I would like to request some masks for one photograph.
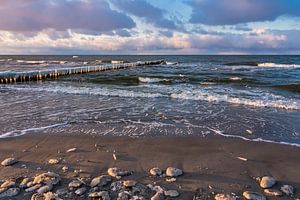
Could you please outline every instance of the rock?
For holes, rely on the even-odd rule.
[[[113,182],[110,186],[111,191],[116,192],[121,190],[123,185],[122,181],[115,181],[117,182]]]
[[[48,192],[52,190],[53,189],[53,185],[52,184],[48,184],[50,185],[46,185],[41,187],[37,190],[37,193],[43,194]]]
[[[65,172],[69,169],[67,166],[63,166],[65,167],[62,167],[62,171]]]
[[[26,189],[25,188],[25,192],[31,192],[35,191],[41,187],[43,185],[39,184],[35,184],[37,185],[34,185]]]
[[[100,187],[105,186],[110,182],[112,181],[111,176],[105,175],[101,175],[103,176],[96,177],[93,179],[92,180],[90,184],[91,187],[100,186]]]
[[[84,187],[77,189],[75,192],[76,195],[80,196],[84,194],[84,193],[88,190]]]
[[[176,178],[166,178],[166,182],[176,182]]]
[[[284,185],[281,187],[281,191],[284,193],[289,196],[293,196],[294,194],[294,187],[289,185]]]
[[[13,197],[18,195],[20,191],[20,189],[18,188],[10,188],[0,194],[0,198],[7,197]]]
[[[28,178],[24,178],[21,182],[20,184],[20,188],[24,188],[22,189],[27,188],[27,184],[32,180]]]
[[[150,184],[148,184],[147,187],[154,191],[158,193],[164,193],[164,189],[160,186],[154,186]]]
[[[260,187],[265,189],[266,188],[270,188],[276,184],[276,180],[272,177],[268,176],[264,176],[263,178],[262,176],[260,183]]]
[[[118,197],[117,200],[129,200],[130,198],[130,196],[127,191],[123,191],[123,192],[118,193]]]
[[[48,192],[44,194],[44,200],[63,200],[59,198],[57,194],[50,192]]]
[[[163,194],[158,192],[153,196],[152,195],[151,200],[164,200],[165,199]]]
[[[76,148],[70,148],[72,149],[69,149],[65,152],[69,153],[74,152],[78,149]]]
[[[282,196],[282,192],[280,190],[272,189],[264,189],[264,193],[268,196]]]
[[[36,193],[32,195],[31,200],[44,200],[44,198],[43,194]]]
[[[131,172],[123,170],[121,170],[115,167],[116,168],[109,168],[107,172],[108,174],[109,175],[115,178],[119,178],[123,176],[127,176],[132,174]]]
[[[164,191],[164,195],[170,197],[178,197],[179,195],[178,191],[174,190],[166,190],[168,191]]]
[[[33,181],[33,184],[37,184],[41,183],[50,184],[50,183],[54,185],[56,185],[60,180],[60,176],[57,174],[53,172],[46,172],[48,173],[43,173],[36,176]]]
[[[7,189],[12,187],[15,186],[16,183],[14,181],[10,180],[7,180],[3,183],[2,183],[0,187],[2,188],[6,188]]]
[[[136,185],[138,183],[136,181],[132,180],[125,180],[127,181],[123,181],[123,185],[126,187],[132,187]]]
[[[170,177],[175,177],[179,176],[183,174],[183,171],[180,169],[172,167],[168,167],[166,171],[166,175]]]
[[[65,195],[69,192],[67,188],[61,188],[63,189],[58,189],[56,192],[56,194],[60,196],[64,196]]]
[[[244,193],[243,191],[243,195],[245,199],[250,200],[266,200],[266,197],[258,193],[249,191],[245,191]]]
[[[59,160],[57,159],[49,159],[48,162],[50,164],[58,164],[59,162]]]
[[[236,200],[237,198],[237,197],[227,194],[216,194],[215,196],[215,200]]]
[[[162,175],[162,170],[156,167],[151,169],[149,170],[151,171],[149,171],[151,175],[155,176],[159,176]]]
[[[90,194],[89,195],[90,198],[101,198],[103,200],[110,200],[109,193],[106,191],[103,191],[99,192],[94,192]]]
[[[8,158],[4,160],[1,162],[2,167],[3,166],[10,166],[18,162],[19,161],[14,158]]]
[[[68,184],[69,189],[70,188],[79,188],[82,184],[82,182],[77,180],[74,180],[72,181]]]

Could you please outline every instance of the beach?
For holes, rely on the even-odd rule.
[[[11,166],[0,166],[0,173],[1,181],[8,179],[16,180],[18,185],[24,177],[33,177],[38,174],[49,171],[59,174],[62,182],[53,188],[53,192],[63,188],[68,188],[68,184],[73,180],[80,178],[88,185],[92,178],[107,174],[108,168],[115,167],[132,172],[132,175],[122,177],[120,181],[133,180],[145,185],[151,184],[160,186],[169,190],[176,190],[180,193],[178,199],[192,199],[200,193],[209,199],[213,199],[214,195],[219,193],[232,194],[241,197],[243,192],[247,190],[263,193],[256,179],[263,176],[271,176],[278,180],[274,188],[279,188],[285,184],[291,185],[297,189],[295,197],[299,197],[300,179],[300,158],[300,148],[291,146],[266,143],[252,142],[235,139],[216,137],[201,138],[197,137],[164,137],[144,138],[89,136],[80,134],[76,135],[64,134],[29,134],[15,138],[0,139],[0,160],[10,157],[16,158],[18,162]],[[154,177],[149,174],[149,170],[154,167],[164,170],[168,167],[175,167],[183,170],[183,175],[178,176],[174,182],[166,181],[167,177]],[[20,194],[11,199],[30,199],[32,194],[21,190]],[[58,159],[58,164],[48,164],[49,159]],[[88,191],[81,197],[75,197],[81,199],[87,198]],[[293,199],[295,198],[284,196],[279,199]],[[63,172],[63,167],[69,168]],[[152,191],[149,195],[155,195]],[[118,181],[114,177],[113,181]]]

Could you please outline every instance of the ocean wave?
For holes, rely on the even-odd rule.
[[[276,88],[290,91],[291,92],[300,93],[300,84],[291,84],[289,85],[276,85],[272,87]]]
[[[139,82],[146,83],[154,83],[163,82],[170,81],[167,79],[154,78],[144,77],[140,77],[138,78]]]
[[[178,93],[175,93],[171,94],[172,99],[173,98],[179,99],[194,100],[201,100],[211,102],[227,102],[227,103],[243,105],[257,107],[262,107],[277,108],[289,110],[299,110],[300,108],[300,103],[299,101],[286,99],[285,98],[273,95],[269,95],[269,99],[254,99],[239,97],[233,97],[228,95],[220,94],[212,93],[214,92],[201,91],[197,90],[199,91],[190,91]]]
[[[271,63],[258,63],[257,67],[258,66],[259,67],[274,68],[300,68],[300,64],[287,64]]]

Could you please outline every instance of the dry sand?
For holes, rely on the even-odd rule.
[[[171,189],[177,189],[181,195],[176,199],[192,199],[196,191],[202,189],[203,193],[211,194],[221,192],[234,193],[241,197],[243,190],[251,190],[262,192],[254,178],[269,174],[278,180],[276,188],[283,184],[290,184],[300,191],[300,148],[285,145],[251,142],[241,140],[216,137],[209,138],[191,137],[168,137],[146,138],[111,137],[80,135],[58,135],[32,134],[14,138],[0,139],[0,160],[10,157],[16,157],[19,161],[16,165],[6,167],[0,166],[0,181],[9,178],[19,178],[23,176],[30,176],[47,171],[52,171],[60,174],[63,180],[59,188],[66,187],[76,174],[74,170],[82,170],[78,177],[92,177],[106,174],[109,167],[115,167],[134,171],[133,175],[122,179],[132,179],[145,184],[156,182],[156,184]],[[184,171],[184,175],[178,177],[176,182],[169,183],[163,178],[149,176],[149,168],[158,167],[164,170],[169,166],[178,167]],[[30,199],[31,195],[24,195],[23,191],[14,199]],[[52,165],[48,164],[48,159],[60,159],[58,164]],[[77,147],[76,152],[66,153],[67,149]],[[63,173],[62,166],[69,166],[67,172]],[[247,158],[246,162],[236,157]],[[280,199],[295,199],[293,198],[283,197]],[[296,196],[300,196],[300,192],[296,192]],[[116,161],[113,157],[113,152],[116,156]]]

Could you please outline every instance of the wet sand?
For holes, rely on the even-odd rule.
[[[19,180],[24,176],[30,177],[43,172],[51,171],[60,174],[63,182],[55,189],[67,187],[68,183],[76,177],[92,178],[107,173],[108,167],[116,167],[134,172],[132,176],[125,177],[121,180],[132,179],[144,184],[155,183],[168,189],[176,189],[181,195],[176,199],[192,199],[197,190],[212,197],[216,193],[222,192],[229,193],[234,193],[241,197],[244,190],[252,190],[262,193],[256,178],[266,175],[274,176],[278,182],[275,188],[279,188],[283,184],[290,184],[296,188],[296,197],[300,197],[300,148],[285,145],[251,142],[241,140],[218,137],[203,138],[197,137],[167,137],[145,138],[111,137],[80,135],[62,135],[32,134],[14,138],[0,139],[0,160],[10,157],[15,157],[20,162],[8,167],[0,166],[0,180],[11,178]],[[158,167],[164,170],[169,166],[177,167],[183,170],[184,174],[171,183],[167,182],[164,177],[149,177],[149,168]],[[16,197],[11,199],[30,199],[32,195],[21,193]],[[59,159],[60,163],[52,165],[48,164],[48,159]],[[77,148],[76,152],[66,153],[67,149]],[[65,165],[69,168],[66,172],[61,171]],[[286,196],[279,199],[295,199]],[[236,157],[246,158],[247,162],[243,160]],[[74,170],[82,170],[76,174]],[[116,160],[112,157],[116,154]]]

